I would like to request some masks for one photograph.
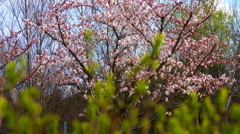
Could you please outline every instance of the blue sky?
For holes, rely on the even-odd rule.
[[[226,11],[229,12],[229,6],[230,0],[222,0],[220,4],[219,3],[218,8]]]
[[[229,0],[222,0],[222,3],[229,3]]]

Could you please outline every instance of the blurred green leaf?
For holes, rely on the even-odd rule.
[[[6,70],[6,87],[8,90],[12,89],[23,76],[25,72],[26,65],[24,64],[26,64],[25,60],[23,56],[22,55],[19,59],[18,63],[17,61],[18,64],[14,64],[16,63],[12,61],[8,62]]]
[[[88,30],[85,30],[84,35],[84,39],[86,43],[92,44],[93,42],[93,33],[90,29],[86,29]]]
[[[21,104],[25,110],[33,116],[36,116],[40,114],[41,112],[41,108],[40,104],[36,103],[35,100],[38,99],[39,95],[39,91],[33,88],[28,88],[30,89],[26,89],[22,92],[21,92],[20,96],[20,100]]]
[[[225,109],[228,97],[228,88],[226,87],[221,87],[220,90],[220,92],[217,98],[218,102],[217,100],[219,108],[221,112],[223,112],[227,109]]]

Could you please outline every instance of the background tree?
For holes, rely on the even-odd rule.
[[[230,39],[230,44],[231,44],[230,48],[229,55],[231,55],[231,60],[235,61],[236,63],[239,62],[239,54],[240,50],[239,43],[239,6],[239,2],[237,1],[230,0],[226,2],[228,2],[228,6],[222,9],[224,10],[233,16],[233,20],[230,26],[231,27],[231,31],[229,35]],[[231,92],[228,101],[228,108],[230,104],[234,102],[238,102],[239,100],[239,64],[236,64],[229,67],[230,68],[231,68],[232,77],[235,78],[236,82],[231,86],[230,90]]]
[[[13,90],[7,90],[5,87],[5,82],[2,82],[1,91],[3,91],[1,94],[9,99],[12,105],[16,107],[20,93],[26,88],[31,87],[35,87],[39,90],[40,94],[39,101],[43,109],[43,113],[51,112],[53,113],[65,106],[58,105],[64,95],[64,91],[58,90],[57,85],[52,82],[48,77],[50,70],[45,70],[38,74],[38,69],[45,64],[44,61],[41,61],[41,55],[52,52],[54,47],[52,39],[47,39],[45,34],[35,28],[25,25],[23,19],[29,19],[33,20],[38,23],[42,23],[40,19],[42,15],[41,12],[44,12],[46,9],[57,1],[47,0],[31,1],[33,0],[22,0],[18,1],[13,0],[1,1],[1,33],[2,37],[1,44],[1,76],[3,81],[6,63],[11,60],[17,60],[20,55],[23,55],[26,59],[26,76],[15,85]],[[33,65],[36,59],[41,62],[38,66]],[[54,101],[52,101],[52,98],[59,98]],[[51,106],[48,104],[52,104]]]

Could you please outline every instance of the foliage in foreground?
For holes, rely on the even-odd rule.
[[[130,105],[125,104],[119,100],[115,103],[122,103],[121,107],[117,107],[112,100],[111,95],[113,88],[113,83],[108,81],[104,84],[98,83],[95,88],[95,98],[90,97],[89,102],[88,109],[86,113],[86,117],[88,118],[88,122],[82,122],[75,120],[73,123],[74,129],[74,134],[81,133],[87,134],[92,133],[98,133],[102,134],[109,133],[113,133],[117,134],[122,133],[126,134],[135,133],[163,133],[176,134],[181,133],[185,134],[198,133],[208,134],[206,133],[238,133],[240,130],[238,126],[240,125],[240,116],[238,113],[240,106],[239,104],[233,104],[231,107],[229,113],[226,109],[225,106],[228,95],[228,90],[226,87],[222,87],[217,97],[217,101],[215,102],[209,97],[200,100],[194,92],[191,93],[188,99],[185,103],[171,111],[167,111],[163,105],[160,105],[153,101],[146,101],[141,104],[140,109],[138,109]],[[125,119],[121,120],[123,117],[118,116],[122,109],[126,109]],[[140,87],[137,89],[141,91]]]
[[[239,114],[240,104],[233,104],[228,112],[225,107],[228,95],[228,91],[226,87],[222,87],[215,103],[209,96],[203,99],[199,99],[193,91],[189,96],[188,100],[183,104],[171,111],[166,111],[165,107],[161,104],[157,104],[157,102],[149,100],[138,103],[137,97],[145,92],[146,83],[142,81],[137,81],[137,91],[130,96],[131,103],[126,103],[116,97],[113,96],[115,91],[113,77],[110,73],[107,80],[96,84],[93,92],[94,96],[89,96],[87,110],[85,114],[87,121],[82,122],[78,120],[73,121],[73,134],[83,133],[84,134],[89,134],[93,133],[100,134],[112,133],[117,134],[124,133],[122,134],[139,133],[163,133],[176,134],[180,132],[184,134],[193,133],[238,133],[240,130],[238,126],[240,125],[240,116]],[[38,103],[37,100],[39,96],[38,90],[33,88],[29,88],[21,92],[19,99],[19,106],[13,108],[8,100],[3,97],[0,98],[0,119],[3,119],[7,121],[7,125],[12,133],[23,134],[40,133],[45,130],[49,133],[58,133],[58,116],[49,114],[45,115],[41,115],[41,107]],[[16,74],[10,73],[11,72],[16,72],[17,65],[11,61],[7,67],[7,75],[6,79],[8,87],[11,87],[11,84],[16,84],[18,77],[11,77]],[[22,63],[20,65],[20,71],[24,68]],[[137,107],[133,105],[139,105]]]
[[[19,97],[17,101],[13,104],[13,102],[9,101],[5,98],[1,96],[0,97],[0,123],[4,120],[6,120],[7,125],[8,129],[14,133],[19,134],[36,134],[40,132],[44,132],[41,130],[46,127],[46,132],[54,134],[58,132],[57,130],[59,119],[59,117],[55,115],[49,114],[48,114],[41,116],[42,107],[41,106],[37,101],[39,97],[39,93],[37,89],[33,88],[28,88],[21,92]],[[15,62],[10,62],[7,64],[6,75],[6,89],[8,89],[8,91],[12,90],[17,83],[23,76],[25,69],[25,61],[23,57],[21,57],[18,64],[13,63]]]

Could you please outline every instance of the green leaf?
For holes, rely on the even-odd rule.
[[[40,104],[36,103],[35,101],[39,96],[39,91],[33,88],[28,88],[30,89],[25,89],[22,93],[21,91],[20,98],[20,102],[22,106],[27,112],[33,116],[36,116],[40,114],[41,112],[41,108]]]
[[[107,76],[106,87],[106,92],[105,90],[106,96],[107,98],[111,99],[115,92],[115,90],[114,77],[112,73],[109,73],[108,78]]]
[[[8,62],[6,70],[6,78],[7,84],[6,82],[6,87],[8,90],[12,89],[23,76],[25,72],[26,67],[26,63],[24,58],[22,55],[19,59],[18,63],[16,64],[12,61]]]
[[[6,88],[10,90],[11,89],[13,88],[18,81],[19,80],[19,76],[17,75],[16,68],[16,64],[12,61],[11,61],[7,64],[6,73],[6,79],[7,83],[6,84]]]
[[[84,35],[84,39],[86,43],[92,44],[93,42],[93,33],[90,29],[86,29],[88,30],[85,30]]]

